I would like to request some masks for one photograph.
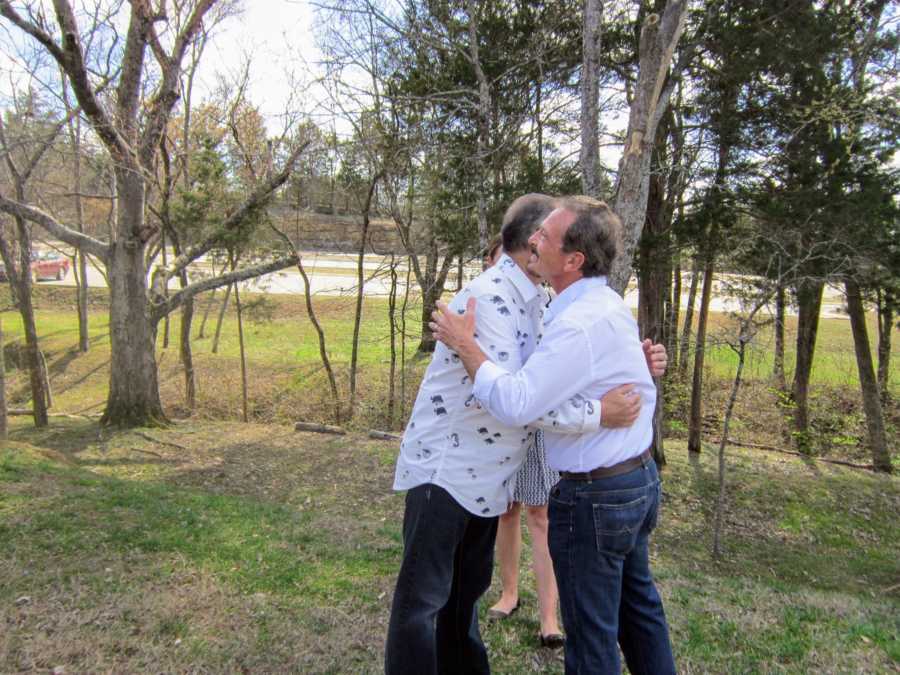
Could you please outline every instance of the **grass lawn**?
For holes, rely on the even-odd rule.
[[[359,410],[345,438],[292,432],[290,420],[331,421],[328,389],[318,359],[318,345],[299,298],[249,298],[247,337],[252,425],[239,424],[240,376],[235,317],[227,314],[218,355],[210,352],[214,315],[194,346],[199,411],[165,430],[101,431],[94,421],[53,417],[50,428],[35,431],[25,417],[13,417],[10,439],[0,446],[0,672],[146,672],[379,673],[391,595],[400,556],[402,497],[390,491],[397,444],[367,440],[364,429],[402,428],[402,419],[387,420],[387,304],[367,300],[361,334]],[[666,383],[671,408],[662,518],[652,552],[681,672],[900,672],[900,479],[796,457],[731,447],[724,559],[714,562],[709,555],[716,469],[713,449],[691,460],[680,439],[685,390],[672,379]],[[39,287],[37,325],[53,383],[54,412],[101,413],[108,381],[109,341],[104,292],[94,292],[89,353],[79,355],[72,290]],[[869,462],[848,321],[822,321],[813,374],[812,419],[819,456]],[[503,624],[483,625],[495,673],[563,672],[559,654],[538,648],[537,605],[526,545],[522,584],[523,610]],[[754,348],[733,424],[733,439],[785,447],[784,419],[769,381],[769,336],[764,330]],[[352,298],[315,300],[342,389],[346,393],[352,326]],[[733,365],[728,347],[721,345],[707,359],[704,417],[709,441],[716,438]],[[2,318],[10,405],[24,409],[30,402],[17,348],[22,333],[17,314],[4,312]],[[158,354],[161,395],[173,417],[185,417],[177,345],[164,348],[161,327]],[[408,364],[407,411],[427,360]],[[900,416],[896,403],[886,413],[890,443],[896,449]],[[892,370],[894,400],[900,399],[900,349],[895,343]],[[712,336],[728,334],[729,318],[714,314]],[[418,306],[409,310],[410,332],[416,333]],[[202,302],[195,318],[195,335],[202,319]],[[409,336],[410,359],[419,336]],[[498,597],[496,583],[485,604]],[[169,334],[179,334],[175,316]]]
[[[197,421],[182,422],[169,429],[101,433],[93,422],[64,421],[40,431],[18,422],[0,454],[0,654],[0,672],[47,671],[62,665],[66,672],[238,672],[379,673],[394,577],[400,561],[402,497],[390,491],[396,445],[353,435],[338,437],[293,432],[288,426]],[[708,554],[716,468],[712,451],[690,460],[682,443],[669,442],[662,517],[651,552],[669,617],[677,661],[682,672],[896,672],[900,667],[900,479],[750,450],[732,452],[724,560],[714,562]],[[482,625],[495,673],[563,672],[558,653],[538,648],[538,618],[526,545],[522,579],[523,609],[506,623]],[[496,581],[486,605],[499,594]]]

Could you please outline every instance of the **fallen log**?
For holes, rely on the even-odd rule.
[[[376,430],[370,430],[368,433],[369,438],[377,440],[396,441],[400,441],[402,438],[402,436],[397,434]]]
[[[328,434],[341,435],[346,435],[346,430],[340,427],[315,423],[301,422],[297,422],[295,425],[295,431],[304,431]]]
[[[874,470],[873,465],[855,463],[850,461],[810,456],[797,451],[788,450],[775,446],[737,441],[733,439],[728,439],[726,444],[742,447],[757,449],[795,456],[811,460],[856,468],[870,471]],[[712,439],[713,442],[719,443],[721,439]]]
[[[48,417],[80,419],[90,419],[102,417],[102,413],[88,414],[67,413],[53,412],[47,412]],[[7,416],[29,416],[33,415],[33,411],[29,409],[7,409]]]

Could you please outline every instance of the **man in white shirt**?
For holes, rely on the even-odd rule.
[[[492,415],[505,424],[518,425],[565,408],[571,397],[596,398],[623,382],[635,382],[644,404],[634,425],[615,429],[603,428],[576,436],[544,431],[549,464],[561,474],[561,482],[551,491],[549,545],[556,575],[566,634],[566,673],[620,673],[619,645],[633,674],[663,674],[676,672],[661,600],[649,570],[648,535],[656,524],[661,484],[649,450],[656,391],[645,364],[636,323],[620,297],[606,285],[606,275],[616,254],[621,224],[606,204],[568,199],[548,216],[530,240],[533,252],[527,269],[547,279],[558,294],[545,317],[544,339],[523,368],[513,373],[495,367],[472,337],[475,308],[470,302],[464,315],[435,312],[434,335],[457,354],[474,382],[474,396]]]
[[[490,585],[497,518],[512,500],[514,478],[535,430],[525,424],[505,424],[490,416],[474,398],[471,380],[456,353],[439,343],[425,375],[402,442],[395,475],[394,489],[407,491],[403,528],[404,554],[394,596],[386,648],[385,665],[386,673],[489,672],[486,652],[478,631],[476,602]],[[525,270],[531,252],[527,241],[537,225],[552,211],[554,200],[542,195],[527,195],[514,201],[505,215],[502,231],[504,254],[496,265],[477,277],[452,300],[447,311],[463,313],[469,300],[479,307],[477,322],[473,323],[473,337],[503,372],[516,372],[540,343],[542,318],[549,296]],[[622,426],[634,422],[642,402],[625,387],[590,400],[573,395],[571,403],[531,422],[563,433],[597,432],[601,426]]]

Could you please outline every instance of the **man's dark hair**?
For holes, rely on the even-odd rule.
[[[556,206],[555,199],[547,195],[536,193],[531,193],[522,196],[513,201],[504,215],[501,233],[503,249],[508,253],[515,253],[528,247],[528,239]]]
[[[562,251],[566,253],[580,252],[585,256],[581,271],[584,277],[594,277],[609,274],[613,262],[619,250],[622,226],[620,220],[606,203],[589,197],[566,197],[559,203],[560,207],[575,214],[575,218],[566,231],[562,243]]]

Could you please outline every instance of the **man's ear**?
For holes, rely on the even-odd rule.
[[[579,271],[582,267],[585,261],[585,257],[583,253],[579,251],[575,251],[575,252],[567,254],[567,258],[565,264],[565,272],[572,272]]]

